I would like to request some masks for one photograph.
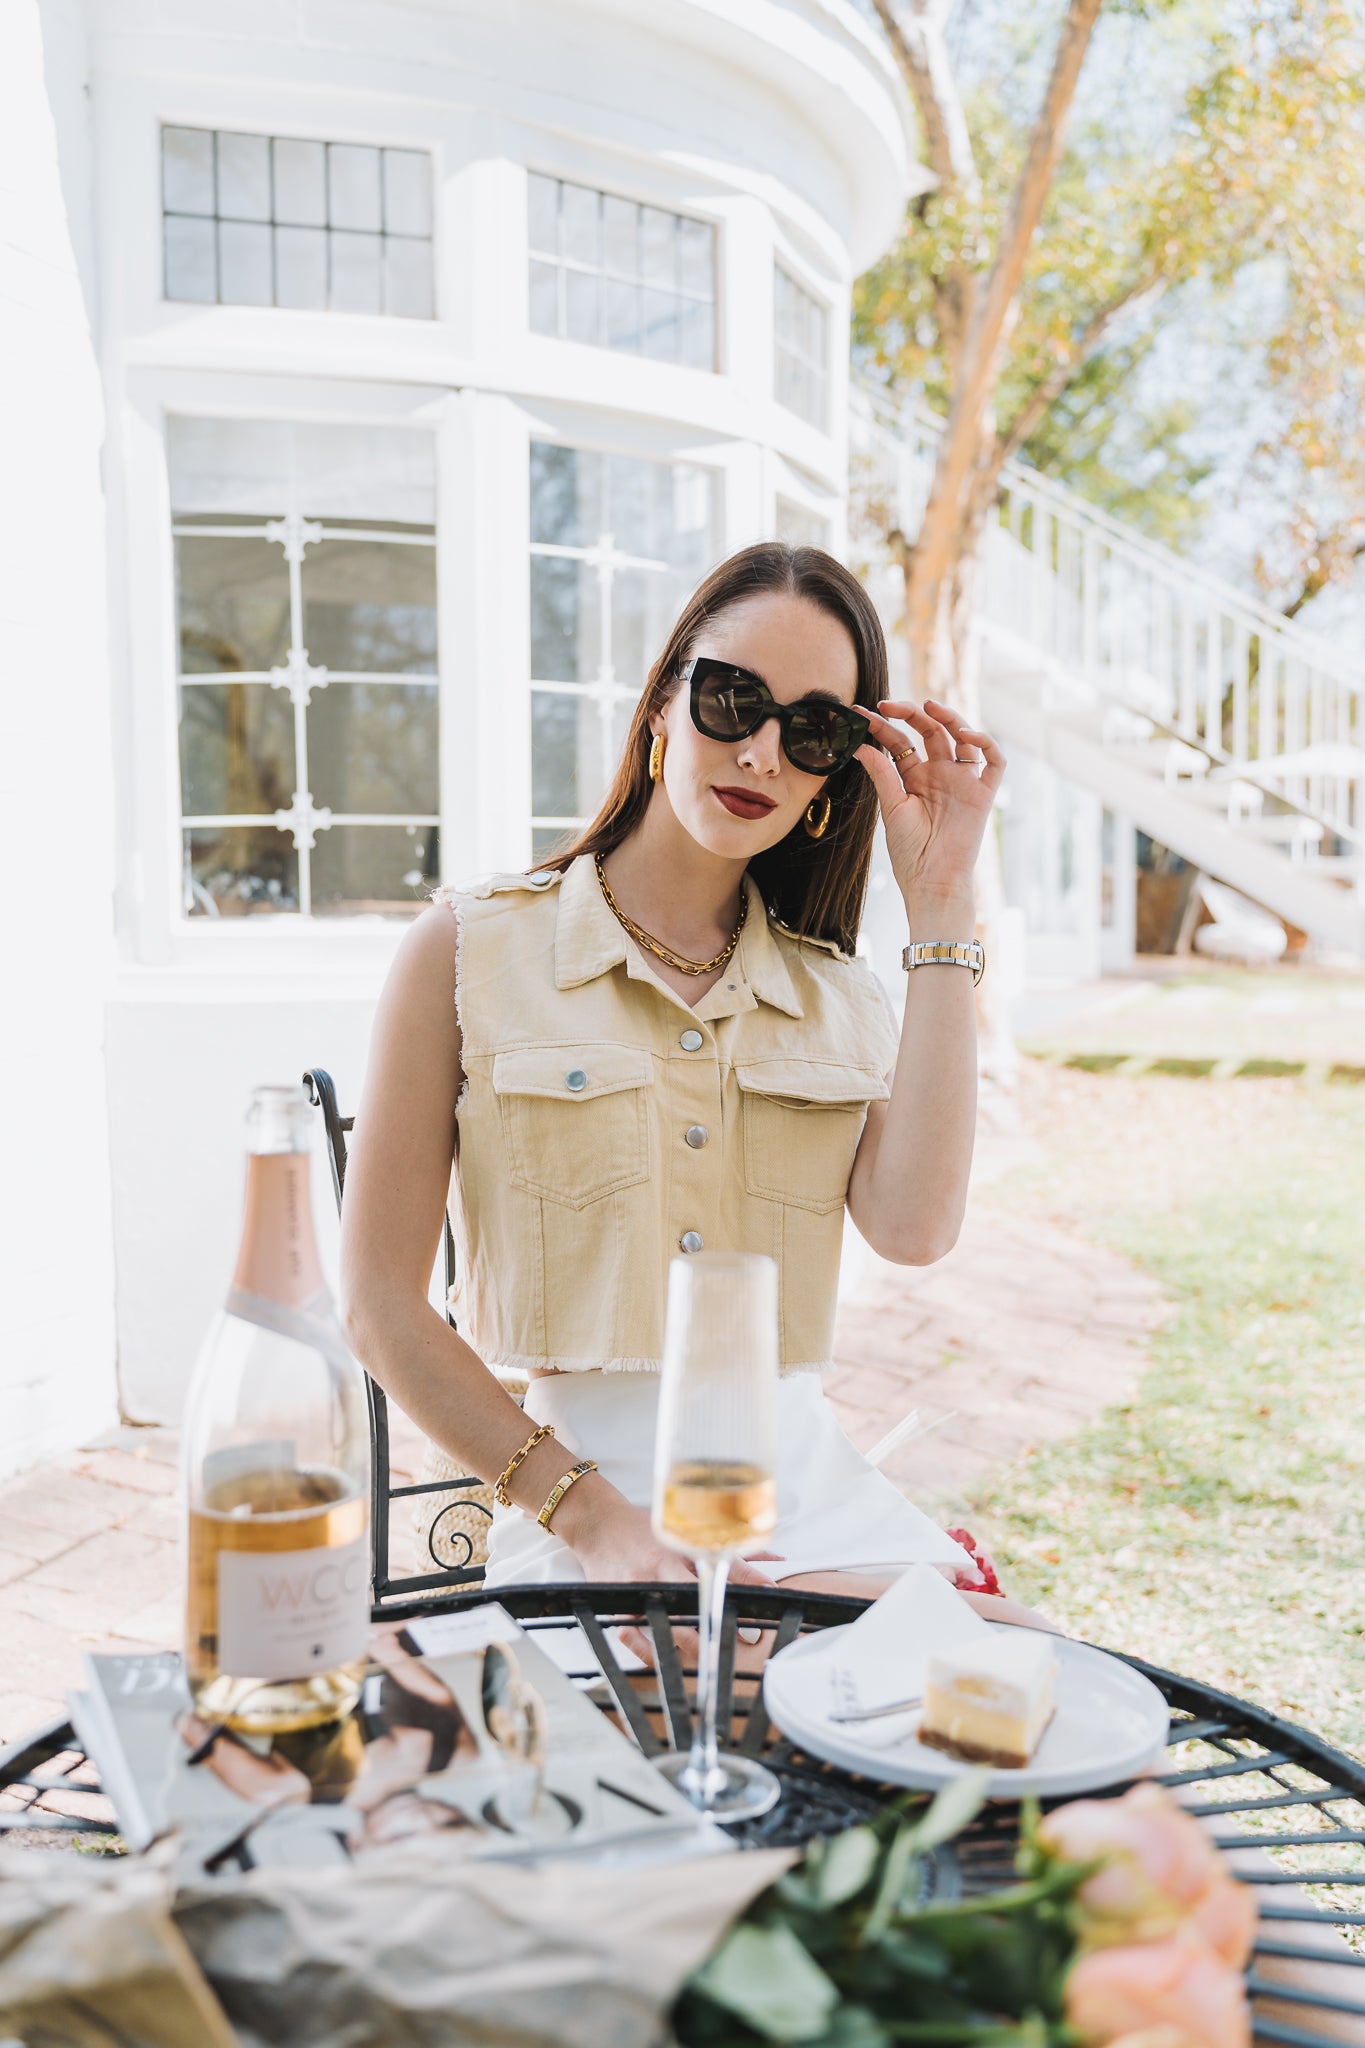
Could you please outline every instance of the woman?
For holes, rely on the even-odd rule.
[[[651,673],[602,812],[574,846],[533,872],[442,895],[405,937],[380,1006],[350,1161],[343,1226],[344,1305],[351,1339],[368,1368],[433,1440],[506,1495],[490,1538],[489,1588],[521,1581],[686,1579],[689,1567],[652,1535],[648,1504],[667,1261],[705,1246],[773,1254],[781,1272],[779,1521],[767,1572],[737,1566],[737,1579],[872,1595],[909,1562],[932,1561],[979,1584],[968,1556],[851,1448],[819,1387],[830,1357],[843,1210],[882,1257],[908,1265],[936,1261],[955,1243],[964,1209],[975,1119],[972,869],[1005,763],[994,743],[943,704],[888,703],[885,643],[873,605],[854,577],[822,551],[763,543],[723,562],[688,602]],[[960,958],[911,971],[899,1028],[870,970],[852,958],[879,811],[914,941],[956,942]],[[427,1290],[449,1187],[463,1276],[458,1336],[428,1304]],[[567,1488],[543,1528],[537,1521],[559,1480],[583,1460],[594,1464]],[[529,1377],[524,1412],[485,1367]],[[1023,1617],[1009,1602],[972,1596],[985,1612]]]

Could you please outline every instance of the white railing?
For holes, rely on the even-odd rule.
[[[1239,774],[1356,843],[1365,827],[1365,669],[1273,610],[1130,529],[1019,462],[1005,468],[1001,498],[987,534],[978,614],[987,632],[1010,645],[1022,663],[1058,671],[1086,697],[1137,712],[1229,773]],[[927,411],[893,406],[881,395],[859,387],[852,396],[852,492],[913,535],[923,514],[941,422]]]

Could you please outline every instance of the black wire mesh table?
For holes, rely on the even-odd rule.
[[[1260,1931],[1248,1976],[1259,2042],[1318,2048],[1365,2040],[1365,1766],[1293,1724],[1205,1685],[1128,1657],[1123,1659],[1157,1685],[1171,1707],[1172,1733],[1156,1781],[1178,1791],[1189,1811],[1213,1823],[1213,1838],[1261,1890]],[[696,1589],[685,1586],[577,1585],[502,1589],[497,1600],[535,1636],[558,1633],[566,1640],[559,1660],[648,1756],[690,1743],[690,1678],[673,1630],[696,1624]],[[789,1846],[872,1818],[903,1790],[840,1770],[790,1744],[767,1718],[759,1677],[747,1669],[736,1631],[741,1622],[763,1630],[774,1653],[807,1632],[847,1623],[863,1610],[860,1600],[744,1588],[731,1590],[721,1635],[720,1723],[734,1748],[761,1758],[782,1779],[783,1797],[768,1814],[731,1831],[742,1846]],[[0,1753],[0,1834],[32,1830],[24,1839],[116,1834],[112,1811],[68,1721],[58,1720]],[[1020,1812],[1016,1804],[993,1800],[926,1875],[936,1897],[978,1893],[1010,1880]],[[628,1671],[617,1654],[612,1625],[633,1618],[649,1630],[657,1670]],[[409,1621],[463,1611],[489,1597],[478,1591],[433,1601],[386,1603],[378,1616]]]

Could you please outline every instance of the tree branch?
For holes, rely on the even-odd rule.
[[[1000,465],[1011,458],[1026,443],[1123,313],[1134,311],[1142,300],[1151,305],[1165,289],[1165,280],[1148,276],[1133,280],[1093,314],[1063,360],[1034,387],[1000,437]]]
[[[978,179],[965,113],[949,65],[940,14],[916,0],[912,9],[889,0],[873,1],[898,67],[919,113],[931,165],[942,191],[958,188],[971,198],[977,193]]]
[[[1292,600],[1280,608],[1284,617],[1292,619],[1314,598],[1334,580],[1338,564],[1347,564],[1365,558],[1365,539],[1343,550],[1333,551],[1327,544],[1319,547],[1317,565],[1306,573],[1300,590]]]

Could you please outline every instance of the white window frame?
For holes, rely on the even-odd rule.
[[[463,664],[478,564],[462,558],[457,523],[441,516],[462,479],[467,489],[473,437],[458,394],[402,385],[361,387],[266,377],[154,372],[131,375],[124,494],[124,555],[114,587],[115,604],[126,598],[127,670],[117,678],[128,741],[125,771],[133,836],[120,864],[121,928],[133,934],[137,961],[150,966],[194,965],[235,973],[248,965],[278,966],[283,962],[357,962],[367,953],[385,961],[410,921],[402,915],[308,916],[293,912],[214,920],[186,915],[184,906],[179,717],[179,644],[167,437],[170,416],[377,426],[431,433],[436,477],[437,670],[435,676],[387,677],[386,681],[434,681],[438,689],[439,771],[442,880],[472,871],[472,836],[465,806],[471,769],[457,737],[470,718],[473,687]],[[414,814],[392,821],[405,825],[425,822]]]
[[[528,160],[525,166],[524,232],[526,256],[527,328],[539,340],[594,349],[615,358],[631,358],[661,370],[682,370],[710,378],[723,373],[722,314],[722,291],[726,254],[724,223],[713,211],[639,190],[629,190],[616,183]],[[708,302],[682,290],[673,295],[680,302],[709,305],[711,313],[711,362],[704,366],[651,356],[642,350],[620,349],[607,342],[582,342],[564,332],[551,335],[530,327],[529,267],[532,261],[552,262],[560,274],[559,297],[560,320],[563,325],[563,277],[570,271],[610,283],[614,274],[556,252],[553,257],[532,245],[530,231],[530,179],[535,176],[592,193],[597,199],[617,199],[623,203],[667,214],[676,220],[688,221],[710,229],[713,250],[712,291]],[[645,288],[643,277],[628,280],[638,288]]]
[[[435,153],[429,146],[389,137],[381,139],[344,134],[284,133],[277,127],[262,128],[258,119],[231,124],[161,118],[157,133],[157,185],[161,255],[158,296],[161,305],[179,309],[196,306],[204,310],[231,307],[276,314],[411,321],[427,327],[442,320],[439,292],[439,183]],[[215,227],[215,249],[219,249],[218,227],[225,221],[234,225],[238,218],[217,212],[216,166],[218,138],[223,135],[244,135],[267,142],[310,143],[327,150],[333,147],[370,148],[381,154],[381,190],[385,149],[425,157],[430,185],[431,230],[426,237],[395,237],[426,242],[430,253],[432,311],[423,315],[391,313],[385,307],[374,313],[328,307],[300,308],[220,298],[207,301],[171,298],[166,289],[165,223],[168,218],[210,219]],[[183,130],[207,134],[213,139],[215,167],[215,212],[211,215],[187,215],[166,209],[164,179],[164,135],[167,130]],[[270,221],[243,224],[269,226],[272,234],[272,276],[274,272],[273,238],[276,227],[292,225],[274,220],[273,198]],[[320,231],[328,238],[328,267],[330,276],[331,236],[339,231],[328,222]],[[383,224],[374,234],[382,244],[391,237]],[[215,266],[216,281],[221,282],[221,253]]]
[[[596,705],[604,751],[602,782],[604,789],[616,764],[611,752],[612,712],[619,706],[637,704],[642,690],[622,686],[616,681],[612,659],[611,588],[616,571],[626,568],[667,568],[668,564],[618,548],[615,535],[599,537],[585,547],[532,540],[530,516],[530,451],[532,443],[566,447],[577,452],[687,467],[706,473],[711,481],[716,560],[726,555],[727,510],[726,465],[722,459],[700,460],[695,452],[678,447],[645,446],[638,439],[604,436],[600,423],[594,432],[546,432],[535,426],[527,433],[525,471],[527,489],[525,652],[526,692],[527,860],[536,831],[578,831],[589,821],[583,817],[536,815],[530,807],[531,748],[533,743],[531,703],[534,694],[553,694],[577,698]],[[531,671],[530,562],[533,557],[579,561],[597,570],[601,633],[598,677],[588,682],[537,679]]]
[[[781,410],[822,436],[830,436],[832,429],[833,408],[837,395],[837,381],[834,375],[834,342],[835,322],[829,298],[781,247],[775,247],[773,254],[772,296],[773,312],[772,388],[775,403]],[[824,335],[824,360],[818,365],[799,355],[779,336],[777,328],[777,297],[779,276],[815,305],[822,315]],[[804,364],[808,370],[818,370],[822,402],[818,419],[811,419],[786,403],[778,392],[778,358],[782,353]]]

